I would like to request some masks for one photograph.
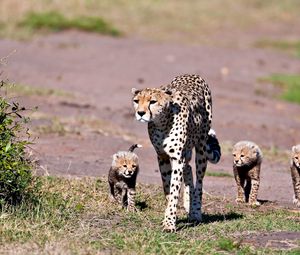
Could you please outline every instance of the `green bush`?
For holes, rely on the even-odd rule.
[[[0,206],[6,203],[15,204],[21,201],[28,193],[33,182],[32,169],[32,164],[25,153],[26,146],[29,142],[29,138],[24,125],[28,120],[20,114],[26,109],[19,106],[17,102],[9,103],[6,98],[1,95],[2,93],[0,95]],[[1,81],[1,92],[5,85]]]

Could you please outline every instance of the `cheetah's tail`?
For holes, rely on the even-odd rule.
[[[213,164],[214,164],[218,163],[221,157],[221,147],[220,147],[218,139],[217,139],[215,131],[212,129],[210,129],[208,135],[207,143],[206,148],[206,155],[208,160]]]
[[[130,147],[128,150],[129,152],[133,152],[135,148],[140,148],[143,146],[139,144],[134,144],[131,146]]]

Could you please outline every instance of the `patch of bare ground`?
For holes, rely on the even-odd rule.
[[[284,250],[289,250],[299,248],[300,236],[300,232],[281,231],[279,232],[270,232],[254,234],[249,234],[245,236],[243,236],[242,243],[245,244],[249,244],[252,246],[262,248],[268,248]]]

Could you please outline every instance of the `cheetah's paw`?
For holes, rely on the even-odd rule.
[[[261,205],[261,203],[260,202],[256,200],[257,201],[250,201],[249,203],[252,207],[256,207]]]
[[[239,198],[236,198],[235,202],[239,204],[240,203],[245,203],[246,202],[244,198],[237,197]]]
[[[197,212],[195,213],[190,213],[189,216],[189,222],[198,223],[200,223],[202,221],[202,217],[201,213]]]
[[[169,232],[171,233],[176,232],[176,227],[175,223],[172,223],[174,222],[164,220],[163,223],[163,231],[165,232]]]
[[[294,196],[293,199],[293,203],[296,207],[300,207],[300,200],[298,199]]]

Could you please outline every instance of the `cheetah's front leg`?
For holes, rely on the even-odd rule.
[[[172,159],[171,162],[172,170],[170,184],[170,193],[169,198],[167,202],[167,207],[165,211],[165,215],[163,223],[163,227],[164,231],[171,232],[177,231],[176,230],[176,220],[177,206],[179,197],[179,193],[181,185],[183,172],[184,167],[183,160]]]
[[[157,157],[160,171],[162,180],[164,192],[167,202],[170,194],[170,189],[171,171],[171,165],[169,157],[167,154],[158,154]]]

